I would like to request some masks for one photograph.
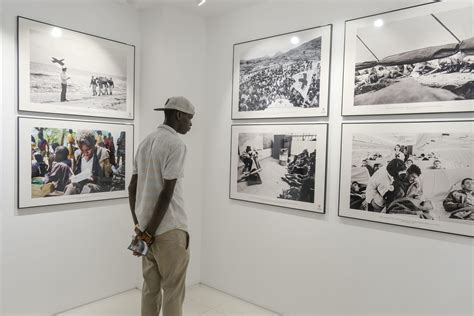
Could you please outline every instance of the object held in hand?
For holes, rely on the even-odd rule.
[[[143,232],[140,230],[138,225],[136,225],[134,230],[137,236],[137,238],[142,240],[146,242],[149,247],[154,241],[154,236],[153,236],[147,232],[148,231]]]
[[[148,246],[146,242],[138,237],[139,236],[134,236],[131,243],[128,247],[128,249],[132,251],[136,256],[146,256],[148,252]]]

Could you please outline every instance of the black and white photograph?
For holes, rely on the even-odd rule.
[[[132,168],[133,142],[133,126],[129,125],[98,123],[27,118],[19,118],[19,208],[26,207],[77,202],[129,196],[126,187],[129,182]]]
[[[396,123],[355,123],[343,124],[343,134],[340,191],[340,204],[339,215],[343,216],[464,235],[474,237],[474,196],[472,183],[474,178],[474,140],[473,121],[460,121],[456,122]]]
[[[19,103],[19,110],[26,111],[55,113],[129,119],[133,119],[134,97],[134,62],[135,46],[121,43],[21,17],[18,18]]]
[[[260,203],[281,206],[315,212],[324,213],[326,163],[327,124],[299,125],[232,125],[232,145],[230,198],[238,199]]]
[[[474,32],[472,26],[474,21],[472,4],[450,4],[442,2],[428,4],[354,20],[346,21],[344,76],[343,115],[401,114],[451,112],[472,112],[474,108]]]
[[[328,99],[331,35],[332,24],[309,29],[236,44],[234,46],[233,84],[232,115],[233,119],[326,116],[328,112]]]

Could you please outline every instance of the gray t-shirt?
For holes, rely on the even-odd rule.
[[[147,136],[140,144],[138,148],[134,164],[133,174],[138,176],[136,203],[136,213],[141,230],[146,228],[151,218],[160,193],[163,188],[164,180],[170,180],[177,179],[177,181],[172,199],[168,209],[155,234],[158,235],[174,229],[188,230],[187,225],[187,216],[185,210],[182,183],[184,175],[184,165],[186,153],[186,146],[172,127],[163,124],[158,127],[156,131]]]

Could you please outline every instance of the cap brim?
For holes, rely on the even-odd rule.
[[[154,111],[163,111],[166,109],[164,108],[155,108]]]

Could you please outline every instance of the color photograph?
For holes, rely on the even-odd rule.
[[[56,204],[105,198],[109,197],[127,196],[126,184],[132,169],[131,155],[133,154],[133,127],[127,125],[90,123],[86,122],[49,120],[20,118],[19,122],[20,130],[20,187],[26,190],[19,190],[20,199],[20,207]]]

